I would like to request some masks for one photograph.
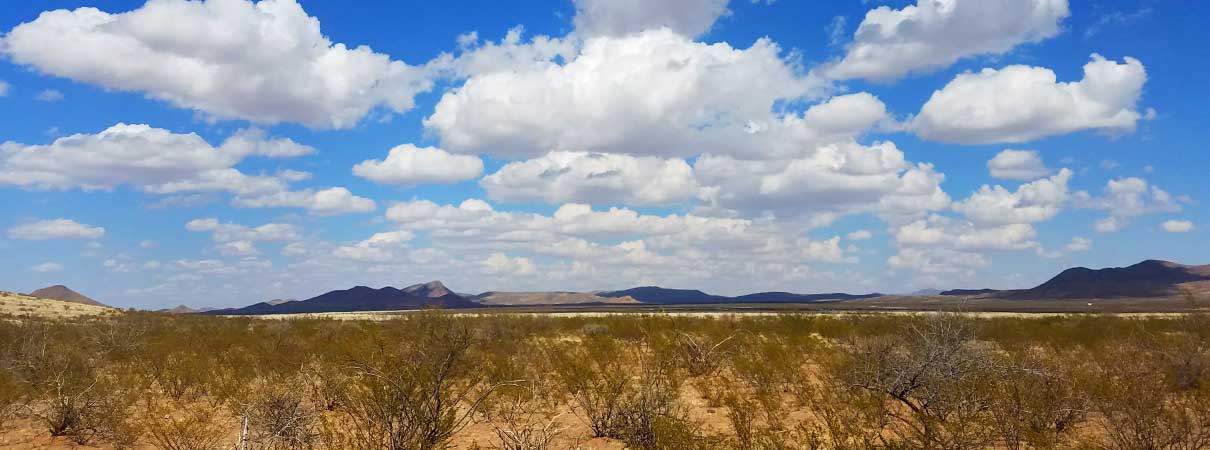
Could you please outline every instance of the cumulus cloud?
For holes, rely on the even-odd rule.
[[[30,266],[30,270],[35,272],[44,273],[55,272],[63,270],[64,266],[61,264],[53,262],[45,262],[31,267]]]
[[[896,254],[887,258],[888,266],[895,269],[905,269],[927,274],[950,274],[959,273],[968,275],[973,274],[975,270],[988,266],[990,262],[982,255],[977,253],[958,251],[946,248],[903,248]]]
[[[486,268],[488,273],[496,275],[533,275],[538,272],[536,267],[531,259],[523,257],[510,257],[503,253],[496,252],[490,255],[483,263]]]
[[[695,174],[703,189],[702,199],[710,206],[742,211],[778,211],[786,214],[823,213],[848,214],[867,212],[881,214],[886,218],[915,215],[948,207],[951,198],[939,187],[945,177],[927,164],[913,164],[905,160],[902,152],[892,142],[877,142],[869,146],[863,146],[851,141],[819,147],[808,157],[785,160],[744,161],[724,156],[704,155],[694,165]]]
[[[885,5],[869,11],[857,29],[843,59],[827,66],[822,70],[827,76],[838,79],[864,78],[876,81],[890,81],[914,72],[925,72],[946,67],[962,58],[979,55],[1001,55],[1021,44],[1037,42],[1057,35],[1061,29],[1061,21],[1069,15],[1068,0],[923,0],[897,10]]]
[[[24,240],[42,240],[75,239],[95,240],[105,236],[106,230],[102,227],[95,227],[68,219],[61,218],[50,220],[44,220],[21,224],[8,229],[7,234],[10,238]]]
[[[942,216],[934,215],[926,219],[919,220],[899,227],[893,235],[897,243],[904,246],[945,247],[964,250],[1019,250],[1036,248],[1039,244],[1033,240],[1037,234],[1032,225],[1020,223],[991,226],[979,226],[970,222],[965,222]]]
[[[325,216],[352,213],[363,213],[377,210],[377,203],[371,199],[354,195],[348,189],[341,187],[332,187],[324,189],[305,189],[297,191],[281,191],[265,195],[236,197],[233,201],[234,206],[257,208],[280,207],[289,207],[302,208],[315,215]]]
[[[381,184],[410,185],[428,183],[450,183],[477,178],[483,173],[483,162],[477,157],[466,155],[455,155],[434,147],[418,147],[412,144],[403,144],[390,150],[385,160],[366,160],[354,166],[352,170],[355,175]]]
[[[36,100],[44,102],[55,102],[62,101],[65,97],[63,93],[57,90],[51,89],[46,89],[39,92],[35,97]]]
[[[1090,250],[1092,247],[1093,242],[1091,239],[1080,237],[1073,237],[1071,241],[1064,248],[1065,251],[1070,252],[1082,252]]]
[[[665,0],[656,2],[640,0],[575,0],[576,12],[574,19],[576,33],[585,36],[621,36],[655,28],[667,28],[686,36],[695,37],[708,31],[719,18],[730,13],[727,7],[728,0]]]
[[[214,241],[219,242],[246,241],[294,241],[301,238],[301,233],[293,224],[269,223],[255,227],[250,227],[233,223],[223,223],[214,218],[202,218],[189,221],[185,226],[186,230],[198,232],[210,232]]]
[[[1000,179],[1019,180],[1034,180],[1049,175],[1052,171],[1046,167],[1042,159],[1035,150],[1027,150],[1004,149],[987,162],[987,166],[992,177]]]
[[[873,235],[869,230],[860,229],[862,230],[856,230],[847,234],[846,238],[851,241],[860,241],[872,239]]]
[[[1191,221],[1185,220],[1169,220],[1162,223],[1161,227],[1165,232],[1172,233],[1184,233],[1192,231],[1195,227]]]
[[[256,129],[240,130],[215,148],[195,133],[181,134],[143,124],[119,123],[96,134],[77,134],[57,139],[46,145],[27,145],[11,142],[0,143],[0,184],[10,184],[29,189],[54,189],[111,190],[122,185],[129,185],[151,194],[170,195],[203,192],[228,192],[234,195],[233,204],[247,207],[301,207],[317,214],[372,211],[375,207],[372,200],[354,196],[347,189],[338,187],[316,190],[290,191],[288,183],[299,179],[301,172],[283,171],[278,176],[246,174],[233,167],[250,156],[277,158],[293,157],[314,153],[315,149],[286,138],[269,138],[263,131]],[[332,204],[346,200],[348,205]]]
[[[1094,196],[1085,191],[1078,191],[1074,196],[1077,207],[1107,211],[1108,216],[1097,221],[1093,226],[1096,231],[1106,233],[1120,231],[1133,217],[1148,214],[1180,212],[1182,208],[1178,200],[1174,199],[1171,194],[1156,186],[1150,184],[1145,180],[1135,177],[1128,177],[1108,181],[1100,196]]]
[[[755,140],[751,137],[763,128],[784,128],[802,124],[802,117],[785,124],[771,112],[777,103],[809,97],[820,84],[799,73],[796,63],[781,56],[779,46],[764,38],[746,49],[736,49],[725,43],[703,44],[665,29],[616,38],[602,37],[586,40],[577,54],[560,63],[546,61],[470,77],[461,87],[445,93],[423,124],[440,138],[444,149],[462,153],[489,153],[509,157],[536,157],[551,151],[583,151],[672,156],[694,155],[711,148],[730,148]],[[737,151],[766,153],[770,150],[747,144]],[[865,110],[871,101],[862,99]]]
[[[193,109],[215,119],[244,119],[260,123],[295,122],[318,128],[349,128],[376,108],[399,113],[412,109],[415,95],[430,89],[433,84],[425,67],[414,67],[364,46],[352,47],[332,42],[321,33],[318,19],[309,16],[295,0],[212,0],[206,1],[154,0],[133,11],[113,14],[89,7],[43,12],[36,20],[18,25],[4,35],[0,48],[10,60],[45,73],[116,90],[138,92],[180,107]]]
[[[1015,191],[1011,192],[1001,186],[984,185],[965,200],[954,203],[953,208],[972,220],[986,224],[1000,224],[1031,223],[1049,220],[1058,214],[1069,199],[1068,183],[1074,173],[1066,168],[1054,176],[1023,184]]]
[[[358,261],[383,262],[399,258],[395,250],[406,247],[407,243],[413,239],[414,234],[406,230],[377,233],[369,238],[352,245],[341,246],[335,249],[334,255],[339,258]]]
[[[1132,132],[1144,114],[1137,111],[1137,104],[1147,77],[1142,62],[1127,56],[1121,64],[1093,53],[1091,61],[1084,66],[1084,79],[1073,82],[1057,82],[1055,73],[1048,68],[1013,65],[998,70],[989,68],[976,73],[967,72],[959,75],[940,90],[935,91],[911,124],[912,129],[923,138],[938,141],[969,144],[1014,143],[1090,129],[1114,133]]]
[[[538,158],[509,163],[479,182],[490,199],[502,201],[543,201],[549,203],[579,202],[586,203],[619,203],[639,205],[652,205],[677,203],[697,196],[698,187],[692,169],[684,160],[678,158],[636,157],[628,155],[579,152],[552,152]]]
[[[288,139],[266,139],[261,131],[245,130],[234,135],[217,148],[212,146],[195,133],[180,134],[142,124],[118,123],[96,134],[77,134],[57,139],[49,145],[26,145],[10,142],[0,143],[0,183],[38,189],[66,189],[77,188],[87,190],[111,189],[119,185],[128,184],[149,188],[206,177],[226,170],[250,155],[278,157],[308,154],[315,150]]]

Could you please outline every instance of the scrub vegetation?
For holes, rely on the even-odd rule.
[[[49,319],[23,317],[0,320],[0,437],[0,448],[55,448],[82,445],[98,448],[177,450],[325,449],[410,450],[448,449],[556,450],[585,448],[775,450],[1014,449],[1194,450],[1210,448],[1210,318],[1202,314],[1162,317],[1071,316],[983,318],[953,314],[885,315],[874,314],[689,317],[634,315],[580,317],[498,314],[467,316],[430,310],[383,321],[310,319],[274,320],[133,312],[102,316]]]

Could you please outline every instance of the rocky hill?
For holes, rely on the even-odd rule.
[[[55,285],[36,290],[28,294],[29,296],[48,299],[88,305],[106,307],[104,304],[81,294],[63,285]]]

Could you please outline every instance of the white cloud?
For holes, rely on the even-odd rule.
[[[823,68],[827,76],[838,79],[863,78],[878,81],[890,81],[915,72],[926,72],[946,67],[962,58],[979,55],[1001,55],[1021,44],[1036,42],[1058,35],[1061,21],[1069,15],[1067,0],[923,0],[898,10],[883,6],[870,10],[858,27],[843,59]]]
[[[1080,191],[1075,194],[1076,206],[1083,208],[1105,210],[1110,215],[1099,220],[1093,225],[1096,231],[1106,233],[1119,231],[1128,223],[1130,218],[1147,214],[1180,212],[1182,208],[1178,200],[1159,187],[1151,185],[1145,180],[1135,177],[1128,177],[1108,181],[1100,197],[1095,197],[1085,191]]]
[[[990,264],[982,254],[942,248],[903,248],[895,255],[890,256],[887,261],[888,265],[895,269],[906,269],[927,274],[945,274],[962,273],[969,274]]]
[[[1084,66],[1084,79],[1073,82],[1057,82],[1055,73],[1047,68],[1018,65],[961,74],[940,90],[934,92],[911,124],[912,128],[920,137],[932,140],[967,144],[1014,143],[1089,129],[1115,133],[1132,132],[1143,115],[1135,109],[1147,77],[1142,62],[1127,56],[1121,64],[1093,54],[1091,62]]]
[[[57,90],[51,89],[46,89],[39,92],[35,97],[36,100],[44,102],[56,102],[64,100],[65,97],[63,93]]]
[[[152,240],[141,240],[138,245],[142,249],[153,249],[158,247],[159,245],[158,243]]]
[[[1184,233],[1192,231],[1195,227],[1191,221],[1185,220],[1169,220],[1162,223],[1161,227],[1165,232],[1172,233]]]
[[[1052,171],[1046,167],[1042,159],[1035,150],[1027,150],[1004,149],[986,163],[992,177],[1000,179],[1019,180],[1034,180],[1049,175]]]
[[[335,249],[334,255],[339,258],[358,261],[381,262],[399,259],[401,257],[394,251],[406,247],[406,244],[414,238],[414,234],[410,231],[404,230],[378,233],[354,245],[342,246]]]
[[[83,239],[90,240],[98,239],[104,236],[106,231],[104,227],[94,227],[67,219],[44,220],[21,224],[8,229],[6,234],[11,238],[25,240]]]
[[[228,256],[246,256],[259,254],[259,252],[251,241],[242,240],[244,241],[239,241],[223,242],[216,245],[215,248],[221,255]]]
[[[263,131],[255,129],[242,130],[234,134],[217,147],[212,146],[195,133],[179,134],[146,125],[130,125],[119,123],[97,134],[77,134],[57,139],[49,145],[26,145],[10,142],[0,144],[0,184],[11,184],[30,189],[57,189],[110,190],[121,185],[130,185],[148,193],[166,195],[202,192],[229,192],[234,195],[233,204],[244,207],[300,207],[321,215],[375,210],[373,200],[354,196],[344,187],[290,191],[287,182],[300,179],[301,172],[281,171],[279,176],[245,174],[232,166],[251,156],[274,157],[292,157],[313,153],[315,149],[284,138],[269,139]]]
[[[234,135],[218,147],[213,147],[195,133],[180,134],[146,125],[118,123],[97,134],[77,134],[56,139],[49,145],[26,145],[10,142],[0,144],[0,182],[36,189],[65,189],[78,188],[86,190],[111,189],[119,185],[128,184],[152,190],[153,186],[188,182],[203,178],[214,178],[216,173],[235,170],[230,167],[251,155],[282,157],[306,154],[315,150],[288,139],[266,139],[262,131],[244,130]]]
[[[627,155],[578,152],[552,152],[538,158],[510,163],[480,181],[490,199],[504,201],[543,201],[549,203],[579,202],[586,203],[620,203],[638,205],[648,205],[677,203],[696,196],[698,188],[692,169],[684,160],[677,158],[636,157]]]
[[[1125,219],[1121,219],[1113,216],[1102,218],[1094,222],[1094,230],[1099,233],[1111,233],[1119,231],[1125,224]]]
[[[354,166],[352,170],[355,175],[382,184],[409,185],[428,183],[450,183],[477,178],[483,173],[483,162],[475,156],[461,155],[453,155],[441,149],[432,147],[417,147],[411,144],[405,144],[394,147],[390,150],[385,160],[366,160]]]
[[[511,258],[503,253],[492,253],[483,263],[486,268],[488,273],[498,275],[533,275],[537,273],[537,268],[531,259],[523,257],[519,257]]]
[[[282,191],[264,195],[236,197],[233,202],[234,206],[256,208],[279,207],[292,207],[303,208],[313,214],[323,216],[351,213],[363,213],[377,210],[377,203],[371,199],[354,195],[347,189],[342,187],[332,187],[320,190],[308,189],[297,191]]]
[[[654,28],[666,27],[678,33],[691,37],[697,36],[707,32],[720,17],[729,14],[727,6],[729,0],[666,0],[656,1],[634,0],[574,0],[576,11],[574,22],[577,34],[585,36],[621,36]]]
[[[1033,240],[1037,234],[1035,229],[1030,224],[1010,224],[982,227],[972,223],[959,221],[946,217],[934,215],[926,219],[919,220],[899,227],[894,232],[895,241],[902,246],[943,247],[965,250],[1018,250],[1038,248],[1038,243]]]
[[[12,86],[7,82],[3,80],[0,80],[0,97],[4,97],[7,96]]]
[[[775,211],[788,215],[815,213],[851,214],[866,212],[878,213],[887,218],[895,216],[915,216],[923,212],[943,209],[949,205],[950,199],[939,187],[945,176],[934,171],[931,165],[923,164],[914,165],[904,159],[903,153],[891,142],[877,142],[869,146],[863,146],[851,141],[816,148],[810,156],[788,160],[744,161],[724,156],[704,155],[695,163],[694,170],[699,183],[703,186],[703,200],[711,207],[750,212]]]
[[[805,98],[819,90],[820,83],[800,74],[795,62],[781,58],[779,46],[763,38],[747,49],[735,49],[725,43],[702,44],[667,30],[652,30],[620,38],[600,37],[586,40],[579,52],[562,62],[544,61],[470,77],[461,87],[445,93],[424,123],[426,128],[440,137],[443,149],[463,153],[488,153],[508,157],[536,157],[551,151],[582,151],[686,157],[712,148],[757,155],[769,154],[772,143],[802,149],[782,133],[756,133],[762,129],[803,128],[805,120],[797,117],[777,118],[772,111],[781,102]],[[882,104],[865,93],[866,98],[850,98],[851,102],[870,110],[870,102],[885,116]]]
[[[301,239],[301,233],[293,224],[269,223],[255,227],[250,227],[233,223],[222,223],[214,218],[193,219],[185,225],[186,230],[198,232],[211,232],[213,240],[217,242],[248,241],[278,241],[283,242]]]
[[[1070,252],[1082,252],[1090,250],[1092,247],[1093,242],[1091,239],[1080,237],[1073,237],[1071,241],[1064,248],[1065,251]]]
[[[965,200],[954,203],[953,208],[972,220],[986,224],[1006,224],[1039,222],[1049,220],[1059,213],[1062,207],[1069,200],[1068,183],[1073,174],[1069,169],[1062,169],[1057,175],[1023,184],[1014,193],[1000,186],[984,185]]]
[[[870,231],[862,229],[860,230],[856,230],[847,234],[846,237],[848,240],[855,241],[862,241],[872,239],[873,235]]]
[[[30,270],[35,272],[44,273],[55,272],[63,270],[64,266],[61,264],[53,262],[46,262],[30,267]]]
[[[47,11],[31,22],[20,24],[5,34],[0,46],[10,60],[48,74],[122,91],[133,91],[220,119],[245,119],[260,123],[295,122],[318,128],[347,128],[356,124],[375,107],[399,113],[413,108],[413,96],[433,86],[425,68],[410,66],[364,46],[352,48],[330,41],[322,34],[318,19],[309,16],[295,0],[212,0],[208,1],[158,0],[126,13],[112,14],[93,8]]]

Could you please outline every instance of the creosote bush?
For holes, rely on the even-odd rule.
[[[428,310],[377,322],[315,319],[271,320],[130,312],[104,317],[49,320],[26,318],[0,320],[0,434],[17,427],[40,430],[57,443],[77,442],[104,448],[149,448],[161,450],[428,450],[479,446],[505,450],[561,450],[602,444],[644,450],[699,449],[740,450],[1061,450],[1210,450],[1210,321],[1204,313],[1175,317],[1123,317],[1101,316],[980,318],[953,314],[675,317],[666,315],[542,316],[503,314],[463,315]]]

